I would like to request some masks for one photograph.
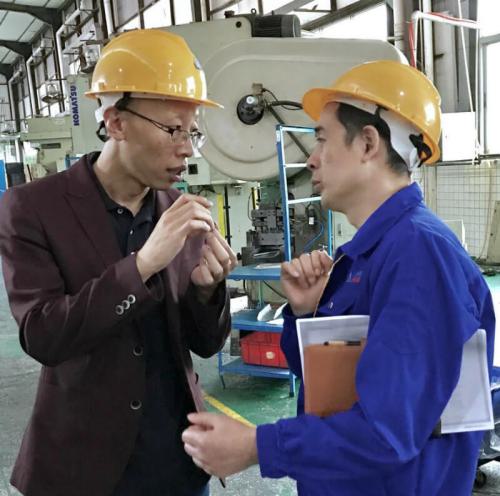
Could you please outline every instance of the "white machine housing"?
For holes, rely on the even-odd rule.
[[[240,121],[236,112],[237,105],[241,98],[252,93],[252,84],[259,83],[275,94],[278,99],[300,102],[304,93],[312,87],[329,85],[346,70],[363,62],[380,59],[396,60],[406,62],[404,55],[389,43],[375,40],[356,40],[309,38],[252,38],[250,21],[243,16],[228,19],[170,27],[167,29],[182,35],[199,58],[206,74],[210,98],[224,105],[224,109],[202,108],[200,126],[209,139],[201,151],[208,162],[229,177],[246,180],[261,180],[275,177],[279,174],[276,148],[275,119],[268,111],[258,123],[249,126]],[[274,107],[287,125],[312,126],[311,120],[300,110],[286,110],[281,107]],[[285,146],[287,162],[304,162],[306,157],[289,138]],[[301,138],[307,149],[312,150],[313,137]]]
[[[65,169],[68,163],[66,157],[76,157],[94,150],[102,149],[102,143],[95,134],[97,128],[94,113],[98,103],[88,98],[84,94],[89,88],[89,76],[84,74],[67,76],[66,83],[69,100],[70,114],[51,117],[34,117],[26,120],[26,131],[20,134],[20,142],[29,142],[32,148],[37,149],[37,157],[32,165],[34,177],[41,177],[47,174],[58,172]]]

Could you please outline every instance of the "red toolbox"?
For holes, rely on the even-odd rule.
[[[284,368],[288,368],[286,359],[280,347],[280,340],[281,334],[272,332],[262,332],[254,332],[240,339],[242,358],[245,363],[249,364]]]

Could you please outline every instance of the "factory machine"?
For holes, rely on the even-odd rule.
[[[280,171],[276,146],[276,124],[310,127],[314,125],[302,110],[300,102],[303,94],[312,87],[328,85],[348,69],[363,62],[378,59],[404,60],[404,56],[386,41],[327,39],[302,36],[297,16],[258,16],[254,13],[203,23],[195,23],[165,28],[183,36],[199,59],[206,75],[210,99],[223,104],[223,109],[200,108],[199,124],[208,139],[198,156],[191,156],[181,189],[204,195],[215,195],[212,213],[231,246],[241,257],[243,265],[275,264],[284,260],[284,207],[289,209],[292,256],[328,244],[327,213],[322,210],[319,202],[283,204],[279,179]],[[21,139],[37,151],[33,166],[35,178],[67,168],[71,158],[103,146],[95,136],[96,124],[94,118],[95,102],[83,96],[90,83],[87,74],[66,77],[66,93],[70,99],[71,114],[60,117],[29,119]],[[247,305],[252,308],[277,308],[284,302],[278,282],[263,283],[247,281],[242,283]],[[314,136],[310,133],[285,134],[284,150],[286,163],[300,164],[305,162],[314,145]],[[310,175],[306,168],[296,167],[286,172],[289,199],[312,197]],[[352,233],[352,228],[343,216],[335,213],[333,230],[339,243],[349,240],[341,237],[345,233]],[[239,332],[234,330],[231,342],[239,346]]]
[[[205,108],[201,110],[200,126],[209,139],[201,151],[204,159],[227,178],[227,182],[242,180],[258,183],[260,201],[252,201],[252,208],[242,208],[240,216],[232,209],[231,223],[247,226],[245,245],[241,250],[243,264],[283,261],[284,256],[283,215],[279,184],[279,167],[276,149],[276,125],[309,126],[314,125],[301,109],[300,103],[303,94],[312,87],[329,85],[343,72],[362,62],[379,59],[405,60],[403,55],[390,43],[373,40],[354,40],[302,37],[298,18],[292,15],[259,17],[255,13],[208,22],[176,26],[166,28],[184,37],[198,57],[206,73],[210,98],[224,105],[224,110]],[[292,248],[294,254],[327,244],[326,214],[317,203],[295,205],[290,209]],[[287,135],[285,143],[286,163],[304,163],[314,144],[313,134]],[[304,168],[288,175],[288,191],[293,198],[312,197],[308,171]],[[339,235],[353,232],[344,217],[336,213],[334,233]],[[238,252],[240,246],[232,245]]]
[[[325,39],[301,36],[300,23],[296,16],[259,16],[254,13],[203,23],[195,23],[165,28],[183,36],[199,59],[206,73],[210,98],[224,105],[224,109],[201,108],[200,127],[208,139],[199,156],[190,158],[184,186],[202,194],[215,192],[224,200],[219,203],[224,214],[217,217],[235,251],[241,252],[244,264],[283,261],[283,214],[279,183],[279,168],[276,150],[276,125],[310,126],[314,123],[301,111],[300,99],[308,88],[327,85],[350,67],[369,60],[382,59],[404,60],[403,55],[387,42],[372,40]],[[38,117],[27,120],[27,130],[21,134],[20,141],[29,143],[32,152],[30,169],[33,178],[66,169],[75,157],[103,146],[95,134],[96,125],[94,117],[95,102],[83,96],[89,85],[89,74],[83,73],[64,79],[71,114],[58,117]],[[290,211],[292,242],[292,254],[326,244],[326,216],[318,204],[295,204]],[[314,144],[314,138],[311,134],[287,135],[284,147],[287,163],[304,163]],[[308,172],[305,168],[288,175],[288,191],[293,198],[312,196]],[[348,232],[350,227],[341,218],[334,233]]]
[[[284,242],[284,235],[283,214],[281,202],[277,201],[274,203],[260,203],[258,208],[251,210],[251,220],[253,229],[247,231],[247,245],[242,248],[242,261],[243,265],[251,265],[257,263],[281,262],[283,260]]]
[[[64,170],[69,166],[74,159],[87,152],[101,149],[102,145],[95,133],[97,127],[94,115],[96,103],[85,97],[84,93],[90,88],[90,76],[86,74],[80,74],[75,76],[67,76],[65,83],[70,101],[70,114],[53,117],[34,117],[26,120],[26,130],[20,133],[20,142],[30,144],[25,147],[25,159],[33,179]],[[53,103],[64,96],[56,92],[46,93]]]

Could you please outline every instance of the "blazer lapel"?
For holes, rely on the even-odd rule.
[[[178,279],[179,275],[178,260],[179,257],[175,257],[165,270],[163,270],[161,274],[165,287],[175,303],[178,303]],[[170,207],[175,200],[176,199],[171,198],[168,192],[164,192],[156,191],[156,208],[157,218],[159,219],[164,211]],[[167,298],[167,307],[169,298]]]
[[[116,237],[109,219],[109,215],[106,209],[94,180],[91,176],[88,169],[87,156],[84,156],[76,163],[70,169],[67,176],[68,184],[66,197],[78,221],[83,229],[86,233],[106,267],[115,263],[122,257]]]

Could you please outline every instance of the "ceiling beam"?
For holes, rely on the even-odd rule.
[[[0,74],[4,75],[8,81],[12,76],[13,74],[13,66],[8,64],[0,63]]]
[[[0,39],[0,45],[10,50],[27,59],[32,56],[32,47],[31,43],[21,42],[9,40],[4,40]]]
[[[45,23],[50,25],[57,29],[62,25],[62,17],[59,9],[53,8],[45,8],[22,4],[11,3],[0,1],[0,10],[15,12],[26,13],[31,15]]]
[[[288,14],[297,9],[302,7],[307,4],[312,0],[295,0],[289,2],[281,7],[272,11],[275,15],[286,14]]]
[[[334,22],[353,15],[380,4],[385,3],[385,0],[358,0],[358,1],[323,16],[307,23],[302,26],[302,29],[313,31]]]
[[[321,9],[315,9],[303,8],[299,8],[294,10],[296,11],[295,12],[315,13],[329,13],[333,12],[329,9],[327,10]]]

